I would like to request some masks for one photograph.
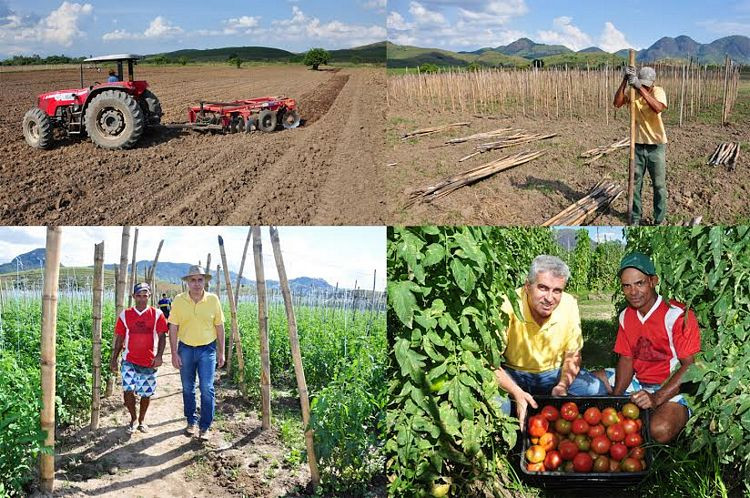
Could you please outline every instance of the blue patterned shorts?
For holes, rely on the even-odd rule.
[[[157,382],[156,369],[136,365],[127,361],[123,360],[121,365],[122,387],[125,392],[132,391],[139,396],[144,397],[150,397],[155,393]]]
[[[625,395],[629,395],[642,390],[652,393],[661,388],[661,385],[657,384],[640,383],[634,375],[629,386],[626,388]],[[688,408],[688,412],[690,415],[691,411],[685,399],[682,394],[678,394],[668,400],[668,401],[680,404]],[[605,368],[604,370],[612,387],[614,387],[616,372],[615,368]]]

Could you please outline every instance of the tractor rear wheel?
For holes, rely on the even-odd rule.
[[[49,148],[52,143],[52,127],[50,118],[46,113],[37,107],[28,110],[24,117],[22,123],[24,137],[27,143],[34,148],[45,149]]]
[[[266,132],[272,132],[276,129],[277,125],[277,112],[266,109],[259,113],[258,123],[258,127],[261,131]]]
[[[290,129],[297,128],[300,124],[300,116],[297,110],[295,108],[294,110],[288,111],[284,114],[282,121],[282,126],[286,129]]]
[[[95,96],[87,107],[85,117],[86,131],[97,146],[109,149],[124,149],[131,148],[141,136],[144,130],[144,114],[138,102],[128,93],[117,90],[107,90]]]
[[[159,125],[163,114],[159,99],[149,90],[145,90],[140,97],[141,106],[146,116],[146,125],[149,126]]]

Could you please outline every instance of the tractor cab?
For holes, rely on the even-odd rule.
[[[116,54],[104,56],[94,57],[86,59],[82,62],[80,68],[81,82],[81,86],[84,87],[83,75],[84,63],[92,63],[96,64],[110,62],[115,62],[117,68],[116,72],[119,82],[134,82],[134,73],[133,69],[137,62],[143,58],[142,56],[133,54]],[[127,79],[125,79],[124,68],[124,63],[127,63]]]

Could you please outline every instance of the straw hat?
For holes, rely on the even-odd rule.
[[[182,280],[187,280],[190,276],[200,275],[204,277],[207,282],[211,279],[211,275],[205,272],[203,268],[199,265],[192,265],[189,269],[187,274],[182,277],[181,276]]]

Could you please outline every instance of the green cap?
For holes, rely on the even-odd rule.
[[[639,252],[633,252],[624,256],[621,261],[618,276],[627,268],[633,268],[637,269],[643,273],[650,276],[656,275],[654,264],[648,256]]]

